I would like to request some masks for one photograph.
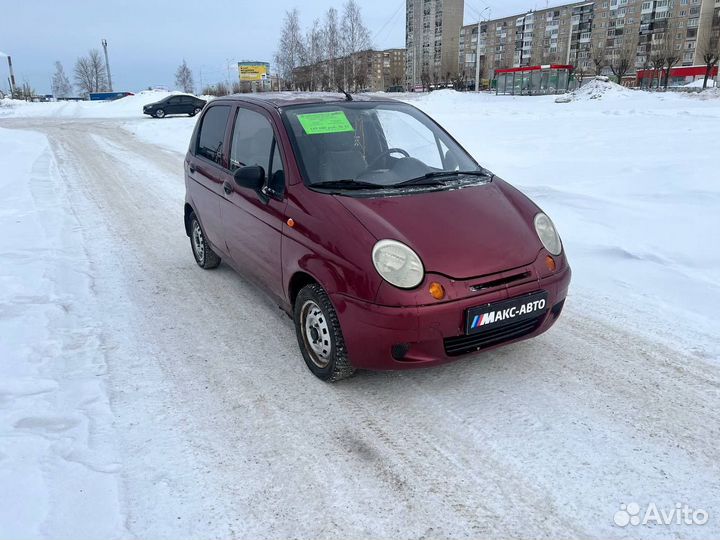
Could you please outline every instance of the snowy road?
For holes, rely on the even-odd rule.
[[[135,138],[113,121],[30,118],[0,120],[0,128],[35,131],[46,135],[50,145],[39,159],[55,164],[54,182],[65,190],[83,243],[77,264],[88,266],[87,301],[76,307],[94,322],[112,419],[88,427],[90,445],[109,445],[117,455],[117,466],[98,472],[117,481],[117,506],[90,518],[97,522],[88,534],[72,520],[54,522],[49,537],[94,536],[282,538],[588,537],[707,538],[720,536],[720,369],[717,364],[648,341],[588,316],[593,306],[570,300],[562,319],[551,332],[535,340],[466,359],[437,369],[407,373],[364,373],[342,384],[326,385],[310,376],[298,351],[291,321],[254,287],[223,265],[214,273],[196,268],[182,225],[182,156]],[[616,527],[612,519],[622,502],[671,508],[678,502],[706,510],[711,518],[705,526]],[[60,490],[49,489],[50,506],[66,497]]]

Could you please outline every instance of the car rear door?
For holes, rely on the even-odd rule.
[[[221,215],[221,203],[225,194],[223,186],[233,179],[228,167],[226,144],[231,107],[228,103],[210,106],[201,117],[186,163],[188,199],[196,212],[207,239],[219,254],[226,254],[227,250],[225,245]]]
[[[180,96],[180,107],[178,112],[184,114],[190,114],[193,112],[194,108],[193,102],[193,98],[189,96]]]
[[[230,191],[226,189],[221,211],[226,244],[230,255],[238,268],[279,298],[284,298],[281,264],[281,240],[287,200],[284,196],[284,171],[283,150],[278,144],[272,117],[263,109],[250,104],[240,104],[235,111],[230,147],[229,164],[231,172],[243,166],[260,165],[266,173],[266,187],[269,179],[275,179],[271,184],[278,196],[262,200],[255,191],[239,187],[233,180]]]

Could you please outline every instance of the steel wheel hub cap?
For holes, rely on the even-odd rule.
[[[301,322],[306,349],[314,363],[321,368],[325,368],[329,363],[332,350],[330,335],[330,330],[327,318],[318,305],[313,301],[307,301],[303,306],[301,312]]]
[[[195,221],[193,225],[192,237],[193,239],[193,247],[195,251],[196,255],[200,262],[204,262],[204,254],[205,250],[204,245],[202,231],[197,221]]]

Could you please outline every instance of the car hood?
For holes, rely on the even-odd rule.
[[[405,243],[420,256],[427,271],[439,273],[455,279],[466,279],[516,268],[533,262],[542,246],[532,225],[537,207],[518,191],[501,181],[495,181],[460,189],[374,198],[341,196],[337,198],[367,229],[377,239],[394,239]]]

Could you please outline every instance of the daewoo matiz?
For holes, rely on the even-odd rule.
[[[209,102],[197,124],[185,162],[186,195],[185,226],[197,264],[204,269],[216,268],[222,260],[267,290],[294,320],[299,346],[309,369],[322,380],[335,381],[351,375],[356,368],[387,370],[423,367],[443,363],[467,354],[535,336],[550,328],[562,311],[571,275],[560,238],[550,219],[526,196],[478,164],[448,133],[421,111],[406,103],[360,96],[292,93],[226,97]]]

